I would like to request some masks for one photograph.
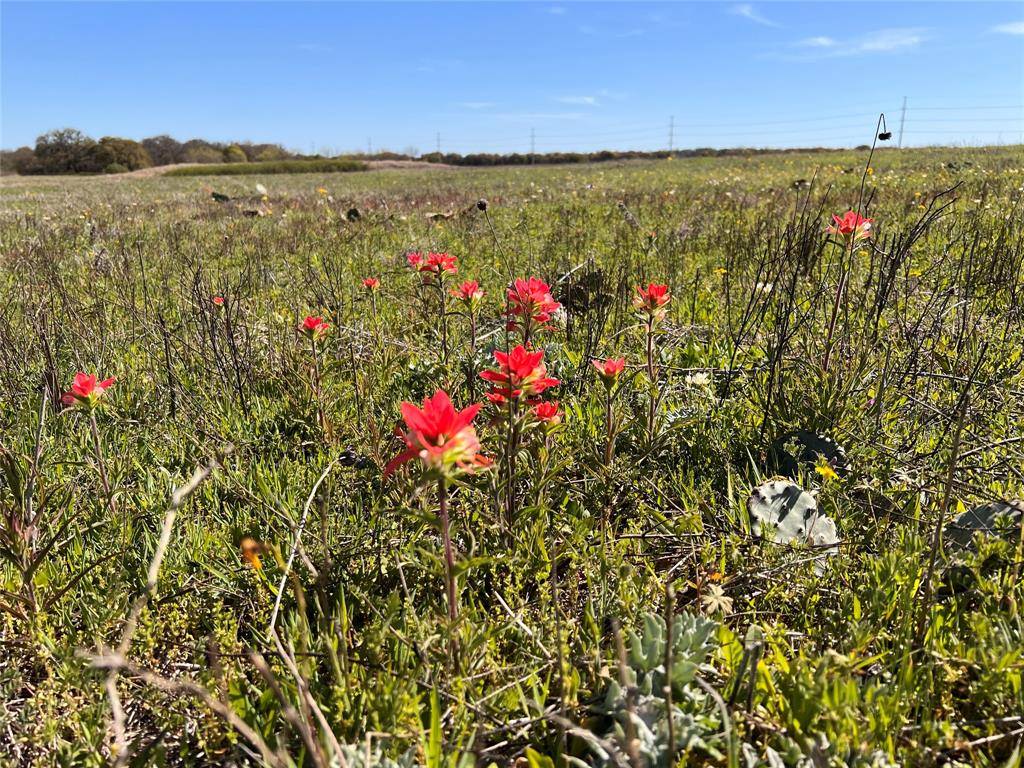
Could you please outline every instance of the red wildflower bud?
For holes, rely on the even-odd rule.
[[[638,286],[632,303],[635,310],[641,313],[649,315],[652,319],[662,319],[667,311],[665,308],[672,298],[668,286],[663,284],[649,283],[646,287]]]
[[[471,308],[476,308],[485,295],[484,291],[480,288],[477,281],[466,281],[450,291],[450,294]]]
[[[605,360],[593,360],[592,363],[606,387],[610,388],[614,386],[620,375],[625,369],[625,358],[610,358]]]
[[[212,303],[219,308],[224,307],[225,303],[225,298],[220,295],[214,295],[212,298]]]
[[[320,316],[307,316],[300,326],[300,331],[308,338],[314,341],[318,341],[324,337],[329,331],[331,326]]]
[[[362,279],[362,284],[367,290],[372,292],[378,290],[380,282],[379,279],[371,277]]]
[[[555,426],[561,422],[561,414],[559,413],[557,400],[552,402],[541,402],[534,405],[532,409],[532,414],[535,419],[543,425],[547,427],[551,427]]]

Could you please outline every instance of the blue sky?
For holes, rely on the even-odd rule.
[[[613,148],[657,149],[667,146],[670,116],[675,116],[675,147],[848,145],[870,142],[876,112],[884,110],[896,131],[903,95],[908,97],[905,144],[1024,141],[1024,5],[1018,2],[504,3],[32,3],[3,1],[0,63],[0,146],[31,144],[39,133],[71,125],[93,136],[116,135],[138,138],[166,132],[176,137],[280,142],[297,150],[418,149],[453,151],[529,151],[532,130],[537,151]]]

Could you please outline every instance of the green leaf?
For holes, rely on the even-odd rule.
[[[432,689],[430,703],[430,731],[426,754],[426,768],[441,768],[442,735],[441,730],[441,711],[438,698],[437,689]]]

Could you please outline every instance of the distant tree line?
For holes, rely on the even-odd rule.
[[[51,131],[37,138],[35,147],[25,147],[0,153],[0,169],[3,173],[34,174],[84,174],[119,173],[148,167],[187,163],[204,164],[277,162],[287,160],[323,160],[322,155],[304,155],[290,152],[278,144],[240,142],[228,144],[195,139],[182,142],[164,134],[139,141],[109,136],[94,140],[76,129],[66,128]],[[417,156],[410,153],[398,153],[384,150],[371,155],[356,152],[340,158],[359,161],[372,160],[410,160],[459,166],[492,166],[589,163],[633,159],[663,159],[669,157],[707,157],[818,150],[823,148],[776,149],[730,148],[726,149],[699,148],[684,150],[637,151],[559,152],[540,154],[447,153],[433,152]]]
[[[736,148],[698,148],[694,149],[643,151],[621,151],[605,150],[594,152],[557,152],[541,154],[504,154],[482,153],[465,154],[431,152],[418,157],[420,161],[460,166],[505,166],[512,165],[589,163],[638,159],[651,159],[734,156],[814,151],[841,151],[834,148],[802,148],[780,149]],[[868,150],[867,145],[856,149]]]
[[[51,131],[38,137],[34,148],[26,146],[12,151],[4,151],[0,157],[0,166],[4,173],[33,174],[84,174],[119,173],[148,167],[184,163],[222,163],[278,161],[295,158],[295,154],[276,144],[242,142],[226,144],[197,139],[181,142],[167,135],[156,136],[137,141],[130,139],[107,136],[96,140],[73,128],[65,128]]]

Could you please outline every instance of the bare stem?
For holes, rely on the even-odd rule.
[[[828,371],[830,365],[833,346],[833,340],[847,281],[847,268],[846,257],[840,261],[840,277],[835,296],[827,333],[825,351],[822,367],[824,372]],[[848,256],[852,259],[855,240],[850,236],[848,248],[844,247],[844,257]]]
[[[652,316],[647,319],[646,330],[646,356],[647,374],[651,388],[649,396],[648,421],[647,427],[648,435],[648,443],[653,443],[655,428],[655,420],[657,397],[656,393],[657,383],[657,375],[654,358],[654,320]]]
[[[111,487],[109,482],[103,455],[101,440],[94,412],[90,410],[89,415],[89,419],[94,451],[98,466],[98,469],[101,481],[110,511],[113,515],[117,514],[116,504],[112,494]]]
[[[457,591],[454,570],[454,557],[450,534],[450,524],[448,510],[447,487],[446,479],[442,476],[438,483],[439,518],[443,542],[445,562],[445,570],[448,610],[449,619],[454,623],[458,616]]]
[[[611,387],[606,387],[605,417],[606,439],[604,463],[607,468],[611,466],[614,450],[614,443],[615,437],[614,433],[613,412],[613,401]]]

